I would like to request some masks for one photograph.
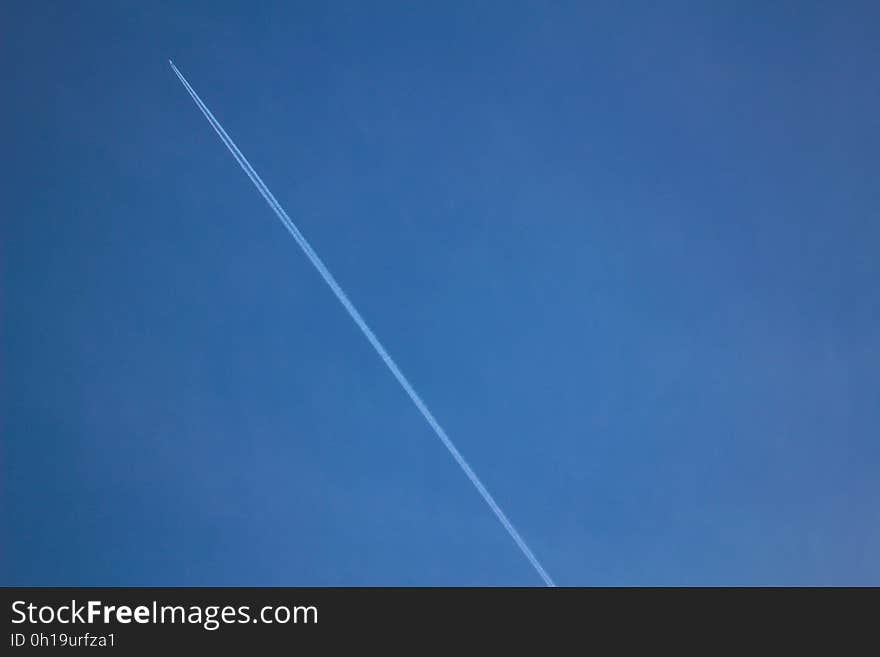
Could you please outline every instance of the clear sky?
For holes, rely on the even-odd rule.
[[[420,3],[4,2],[0,13],[4,146],[0,183],[0,581],[7,585],[539,585],[540,580],[196,109],[166,63],[173,59],[285,206],[554,578],[562,585],[880,584],[880,53],[877,3],[807,2],[647,3],[539,2]]]

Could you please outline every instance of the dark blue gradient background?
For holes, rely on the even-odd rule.
[[[0,10],[3,141],[0,186],[0,583],[33,585],[538,585],[538,578],[201,116],[167,65],[173,58],[303,230],[554,578],[562,585],[880,584],[880,57],[878,4],[799,2],[658,3],[502,2],[421,3],[5,2]]]

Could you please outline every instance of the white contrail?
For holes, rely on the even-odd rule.
[[[554,582],[489,492],[461,454],[365,321],[317,254],[251,165],[175,65],[169,60],[172,69],[223,142],[282,223],[291,234],[399,383],[458,464],[547,586],[555,586]]]

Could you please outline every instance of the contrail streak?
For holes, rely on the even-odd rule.
[[[171,67],[205,117],[241,167],[285,227],[290,233],[391,372],[398,382],[496,516],[506,530],[547,586],[554,587],[554,582],[476,474],[464,458],[368,325],[309,243],[236,145],[171,60],[168,61]]]

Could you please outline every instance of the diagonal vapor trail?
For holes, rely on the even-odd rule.
[[[175,65],[169,60],[172,69],[205,117],[241,167],[285,227],[290,233],[333,292],[419,411],[458,464],[547,586],[552,587],[557,586],[476,474],[461,454],[376,336],[306,239],[245,157]]]

